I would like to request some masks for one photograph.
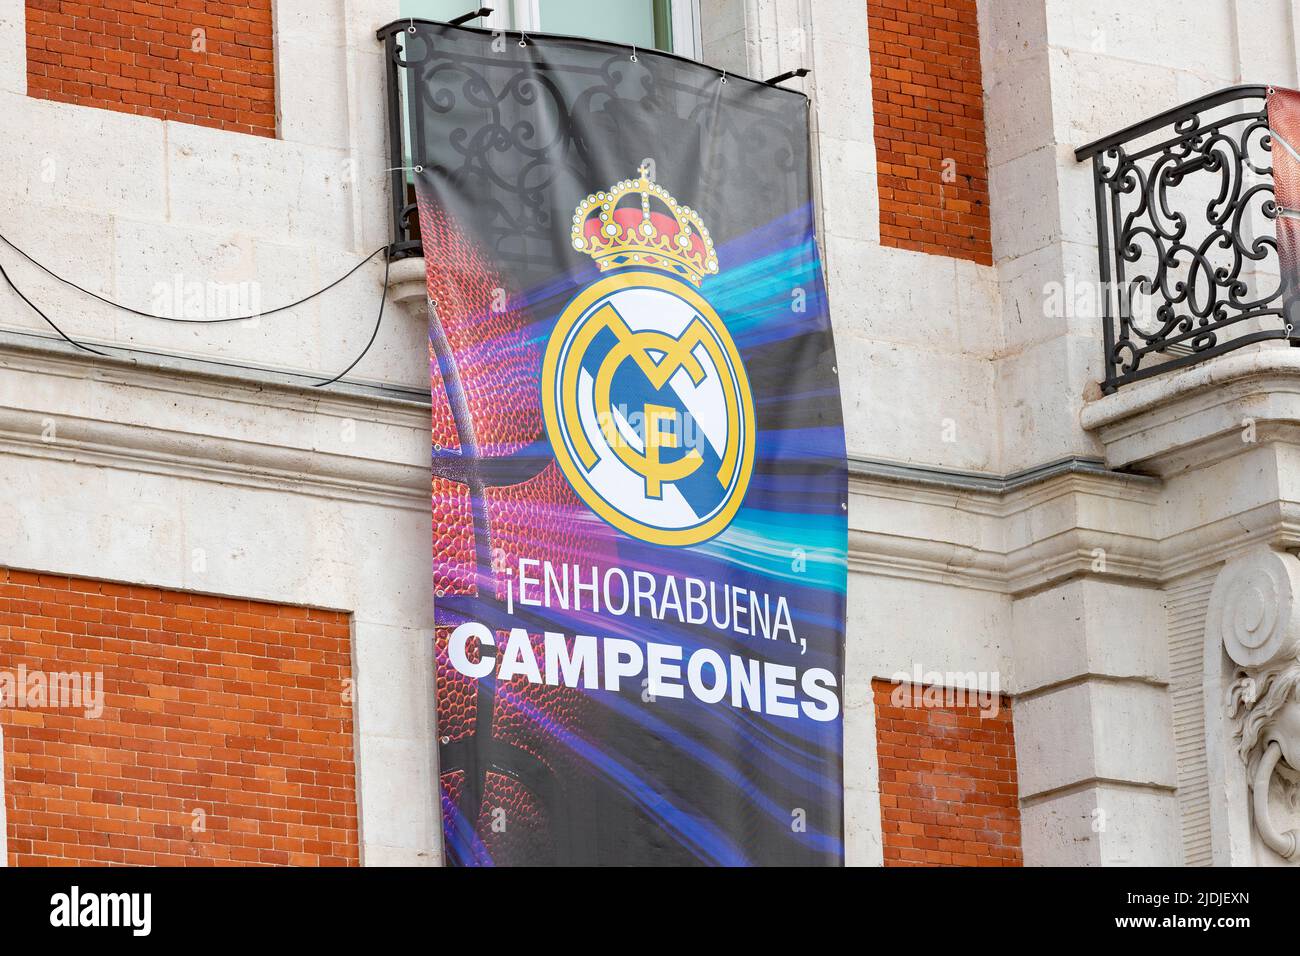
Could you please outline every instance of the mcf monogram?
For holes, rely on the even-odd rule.
[[[740,508],[752,472],[755,440],[754,408],[749,384],[737,347],[717,313],[694,287],[719,268],[711,239],[695,212],[679,204],[641,168],[639,177],[586,198],[574,215],[573,246],[592,255],[606,275],[575,296],[558,321],[544,359],[542,397],[547,430],[560,468],[583,501],[605,520],[636,538],[654,543],[684,546],[707,540],[724,530]],[[620,201],[635,194],[640,196],[640,208]]]

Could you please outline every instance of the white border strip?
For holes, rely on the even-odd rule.
[[[699,0],[672,0],[671,13],[673,53],[697,60],[701,59],[702,50],[701,27]]]

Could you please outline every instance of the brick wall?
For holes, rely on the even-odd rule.
[[[986,264],[992,262],[982,85],[975,0],[867,0],[876,151],[881,213],[880,232],[883,245],[960,258]]]
[[[878,679],[872,682],[875,706],[884,865],[1012,866],[1022,864],[1014,742],[1010,701],[1002,697],[997,715],[983,718],[977,706],[923,706],[918,699],[922,687],[898,702],[893,697],[898,684]]]
[[[275,86],[271,0],[79,0],[26,0],[27,79],[30,96],[272,137],[276,134]]]
[[[350,695],[350,627],[344,614],[0,569],[0,675],[20,672],[101,672],[105,706],[97,718],[81,708],[0,706],[9,861],[13,865],[98,864],[190,865],[213,864],[356,865],[359,856]]]

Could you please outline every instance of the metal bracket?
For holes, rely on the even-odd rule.
[[[781,74],[764,81],[766,85],[777,85],[787,80],[794,78],[801,78],[809,75],[810,69],[801,67]]]
[[[481,7],[475,11],[461,15],[449,21],[450,24],[458,26],[477,18],[490,16],[493,12],[493,8]]]

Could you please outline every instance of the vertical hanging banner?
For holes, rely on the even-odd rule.
[[[1278,208],[1275,226],[1280,273],[1283,286],[1282,320],[1289,327],[1300,328],[1300,91],[1270,87],[1267,95],[1266,112],[1271,142],[1270,150],[1275,198]]]
[[[439,779],[446,860],[456,864],[841,864],[843,860],[842,710],[848,484],[838,374],[814,228],[807,97],[665,54],[586,40],[501,33],[416,21],[402,33],[405,88],[420,230],[434,311],[429,350],[433,400],[433,554]]]

